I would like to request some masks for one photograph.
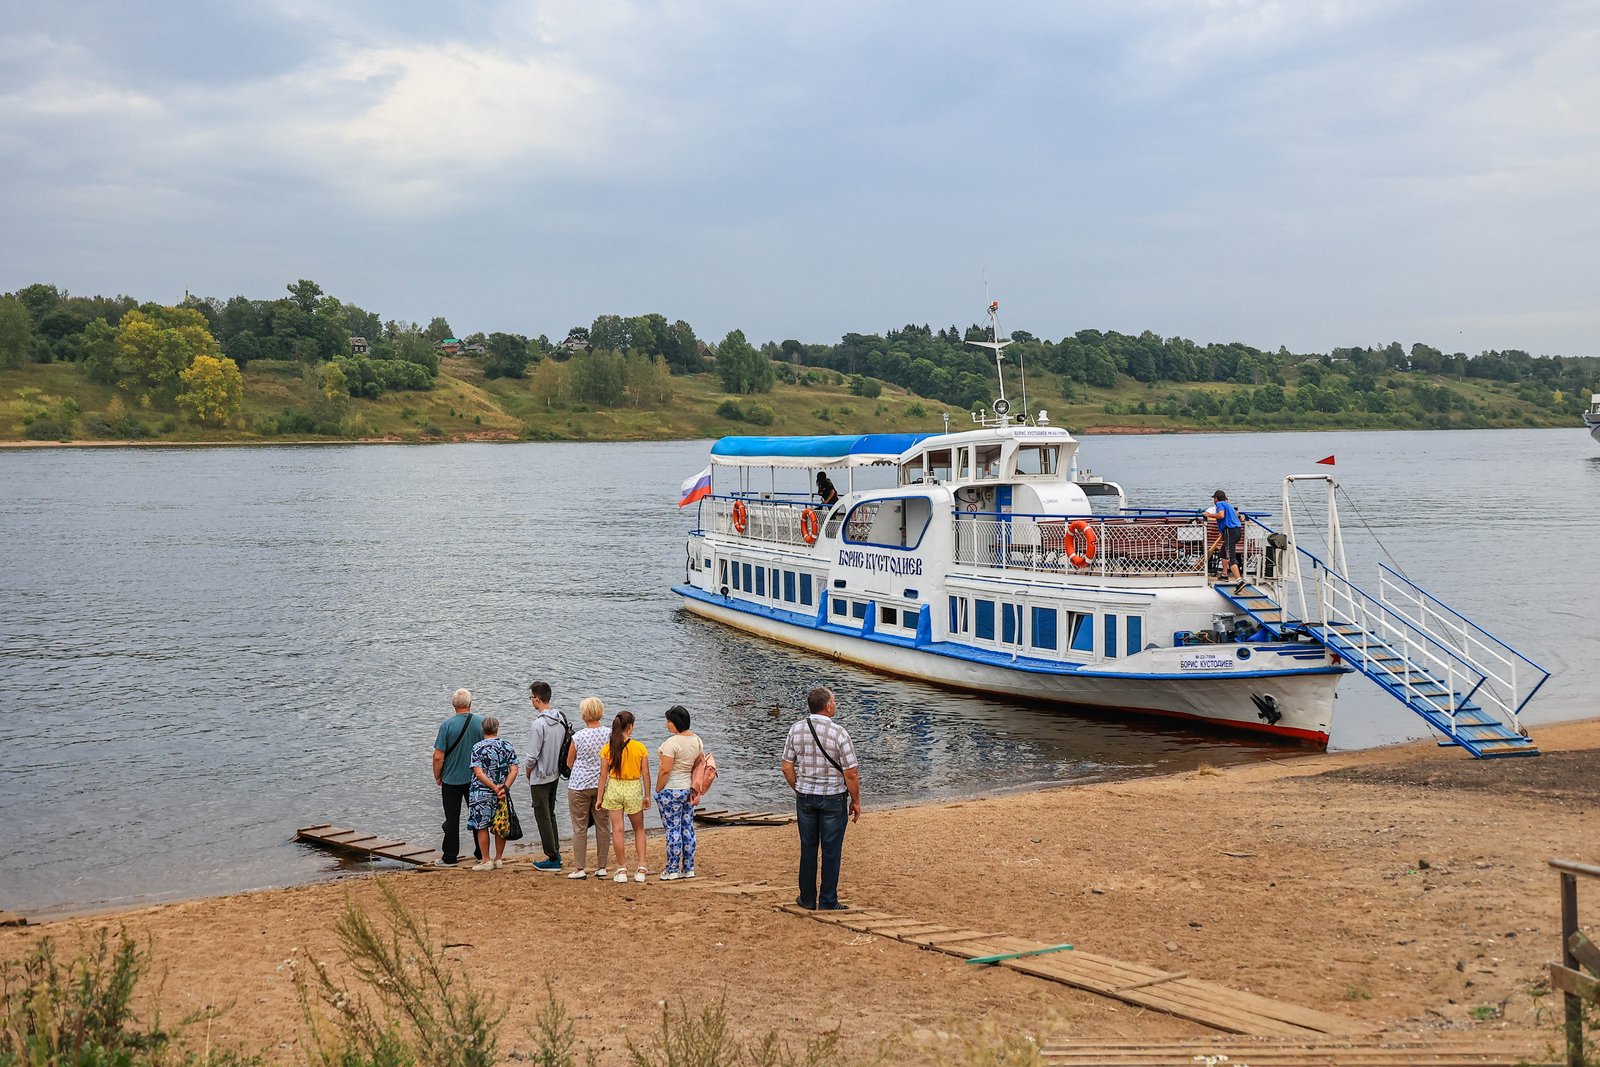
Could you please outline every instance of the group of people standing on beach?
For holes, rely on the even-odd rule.
[[[624,835],[631,824],[634,844],[633,881],[645,882],[649,873],[643,815],[655,801],[666,835],[666,860],[659,876],[663,882],[695,877],[696,842],[691,774],[706,749],[685,707],[676,704],[663,713],[667,737],[657,748],[654,782],[648,746],[634,738],[635,716],[624,709],[602,726],[606,711],[600,697],[588,696],[578,705],[583,725],[576,729],[551,705],[552,689],[538,680],[529,686],[532,715],[526,748],[521,754],[501,736],[499,718],[472,713],[472,693],[460,688],[453,696],[454,713],[439,724],[433,752],[433,772],[445,810],[439,866],[455,868],[461,855],[460,814],[464,803],[477,871],[495,870],[504,864],[510,789],[520,775],[526,779],[543,858],[530,863],[535,870],[558,873],[564,871],[555,812],[559,784],[567,776],[567,801],[572,830],[570,880],[588,879],[588,835],[593,826],[596,848],[595,877],[609,878],[608,855],[614,851],[616,883],[630,880]],[[831,689],[819,688],[808,693],[808,714],[790,728],[781,757],[782,774],[794,792],[801,848],[798,903],[806,908],[841,909],[837,888],[846,823],[860,818],[860,790],[856,756],[848,732],[832,719],[837,706]]]

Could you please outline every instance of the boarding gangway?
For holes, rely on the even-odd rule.
[[[1275,634],[1297,634],[1326,646],[1425,721],[1442,736],[1441,745],[1458,745],[1478,759],[1540,754],[1520,723],[1520,713],[1549,676],[1548,671],[1386,565],[1382,564],[1372,593],[1349,579],[1336,504],[1337,482],[1325,475],[1297,475],[1284,479],[1283,520],[1289,549],[1277,564],[1238,588],[1218,586],[1219,592],[1259,626]],[[1290,489],[1298,482],[1323,482],[1327,492],[1327,558],[1318,556],[1297,544]]]

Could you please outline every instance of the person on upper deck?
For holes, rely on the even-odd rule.
[[[816,492],[823,506],[830,507],[837,502],[839,498],[836,488],[824,472],[819,471],[817,475],[817,487]]]
[[[1216,521],[1222,546],[1221,563],[1219,567],[1219,578],[1242,584],[1242,573],[1239,563],[1243,530],[1242,520],[1222,489],[1214,491],[1212,507],[1203,512],[1207,519]]]

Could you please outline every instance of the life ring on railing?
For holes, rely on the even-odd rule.
[[[1068,556],[1068,561],[1076,568],[1083,569],[1096,557],[1097,535],[1089,522],[1078,518],[1067,525],[1066,530],[1068,537],[1081,534],[1084,538],[1085,548],[1082,553],[1075,552]]]
[[[800,532],[803,540],[807,545],[815,544],[820,534],[820,520],[815,510],[807,506],[802,512],[800,518]]]
[[[745,503],[741,500],[736,500],[733,505],[732,514],[732,520],[735,530],[741,534],[745,533],[748,527],[748,515]]]

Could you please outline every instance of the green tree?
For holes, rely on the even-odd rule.
[[[215,355],[216,345],[201,313],[194,309],[145,305],[124,315],[115,333],[112,360],[112,378],[120,388],[143,399],[169,396],[179,385],[179,373],[201,355]]]
[[[243,382],[238,366],[232,359],[200,354],[186,367],[177,373],[183,387],[176,400],[181,412],[193,422],[212,427],[224,427],[236,421],[242,413],[243,395]]]
[[[524,377],[530,358],[528,340],[520,335],[497,332],[488,335],[485,342],[487,356],[484,368],[485,377],[492,379],[502,377],[520,379]]]
[[[770,392],[776,380],[776,373],[770,360],[750,345],[742,331],[736,329],[729,332],[717,347],[716,360],[717,372],[725,391],[745,395],[757,392]]]
[[[285,287],[291,299],[299,309],[307,315],[312,315],[317,311],[320,299],[323,295],[323,290],[316,282],[306,279],[301,279]]]
[[[454,337],[455,335],[446,319],[442,317],[434,317],[423,332],[423,336],[431,343],[436,343]]]
[[[33,332],[32,321],[27,307],[22,300],[12,296],[0,297],[0,367],[18,367],[27,359],[33,344]]]

